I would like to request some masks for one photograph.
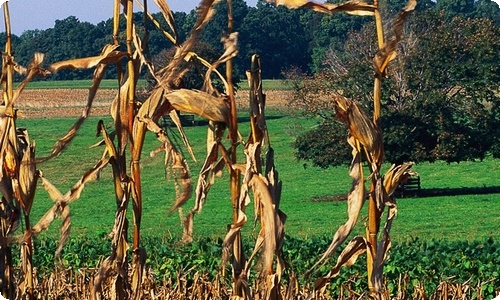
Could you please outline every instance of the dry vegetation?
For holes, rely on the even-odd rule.
[[[16,107],[20,110],[20,117],[25,118],[78,117],[81,113],[87,103],[87,98],[88,90],[84,89],[27,89],[21,94]],[[91,112],[93,116],[109,116],[110,112],[110,106],[117,91],[112,89],[99,89],[93,103]],[[289,100],[292,96],[292,91],[281,90],[266,91],[267,99],[266,106],[269,108],[275,108],[279,109],[286,108]],[[247,110],[248,106],[249,90],[239,90],[236,95],[236,102],[238,106],[238,110]]]
[[[400,38],[406,16],[414,9],[416,2],[411,0],[394,23],[389,39],[385,39],[377,2],[370,4],[358,1],[341,4],[317,4],[305,1],[273,1],[293,8],[306,7],[322,13],[346,12],[354,15],[371,16],[375,19],[379,50],[375,57],[374,112],[371,119],[356,102],[336,94],[332,99],[340,120],[349,126],[349,140],[353,156],[350,172],[353,182],[348,197],[348,220],[336,232],[332,242],[313,269],[333,255],[348,238],[368,195],[369,213],[366,237],[354,237],[343,250],[330,272],[316,280],[312,289],[299,288],[292,274],[284,281],[285,262],[281,258],[286,214],[280,210],[281,182],[274,164],[274,152],[265,119],[266,100],[262,90],[259,58],[255,54],[248,74],[249,92],[235,95],[232,81],[232,58],[237,55],[237,34],[233,32],[232,17],[228,18],[228,35],[223,37],[224,51],[218,60],[209,62],[191,52],[201,32],[213,14],[213,0],[202,0],[197,11],[199,17],[188,38],[182,43],[177,39],[174,16],[165,2],[154,0],[170,28],[160,29],[177,50],[166,67],[156,70],[141,47],[146,41],[135,34],[132,16],[134,1],[115,0],[113,43],[105,46],[100,55],[55,63],[47,67],[43,65],[43,54],[37,53],[28,68],[22,68],[15,63],[11,50],[8,4],[4,4],[7,38],[3,60],[2,80],[4,100],[0,122],[1,156],[0,186],[1,190],[0,292],[9,298],[24,299],[260,299],[330,299],[324,287],[339,274],[341,268],[352,264],[363,252],[367,255],[368,292],[362,295],[375,299],[387,299],[389,295],[384,285],[383,268],[387,252],[391,246],[389,232],[397,208],[393,193],[399,182],[410,176],[411,163],[392,167],[384,175],[379,171],[383,161],[382,131],[379,126],[381,82],[388,64],[396,55],[396,45]],[[165,153],[165,167],[175,179],[176,200],[170,212],[178,211],[192,195],[196,205],[183,216],[185,242],[191,241],[195,214],[201,209],[218,172],[228,172],[233,219],[223,243],[222,265],[231,265],[231,274],[221,273],[219,279],[209,283],[200,273],[189,281],[180,276],[176,282],[156,283],[146,264],[147,253],[141,242],[142,196],[141,167],[142,150],[147,131],[155,132],[160,144],[158,151]],[[58,259],[68,238],[71,225],[71,203],[78,200],[85,184],[96,179],[104,168],[112,169],[116,205],[115,222],[110,234],[111,244],[110,253],[95,270],[57,270],[49,277],[37,278],[32,258],[34,237],[48,228],[56,218],[60,218],[60,242],[55,255]],[[102,139],[102,158],[86,171],[66,194],[58,190],[39,168],[39,162],[62,154],[90,113],[108,115],[113,119],[113,128],[106,128],[102,122],[97,126]],[[15,108],[23,108],[27,117],[69,116],[78,115],[79,119],[55,145],[50,156],[42,159],[35,158],[35,145],[30,142],[27,132],[16,129],[16,112]],[[208,120],[207,155],[197,179],[193,180],[186,161],[178,149],[185,146],[188,154],[192,151],[176,111],[195,114]],[[83,69],[95,69],[92,85],[89,90],[25,91],[24,87],[36,76],[46,76],[63,69]],[[255,220],[259,228],[252,254],[247,257],[243,248],[241,230],[249,218],[245,210],[250,203],[254,204]],[[55,204],[35,223],[30,217],[35,188],[40,181]],[[197,64],[206,80],[198,90],[183,89],[180,83],[188,70],[185,64]],[[121,84],[119,90],[98,90],[107,65],[117,65]],[[140,68],[147,68],[157,84],[144,99],[138,100],[137,82]],[[183,145],[175,145],[156,122],[165,114],[171,117],[183,139]],[[241,108],[249,110],[251,128],[244,140],[238,130],[238,112]],[[12,244],[20,245],[20,267],[13,266]],[[285,105],[286,96],[266,93],[277,107]],[[25,75],[25,80],[15,90],[12,81],[14,71]],[[224,84],[224,91],[216,90],[211,83],[214,76]],[[15,225],[22,214],[25,227],[16,232]],[[125,17],[126,32],[119,34],[119,20]],[[369,174],[364,175],[363,160],[369,165]],[[361,296],[352,291],[346,298],[353,299]],[[226,73],[222,75],[217,68],[224,64]],[[370,182],[370,189],[365,191],[364,181]],[[416,289],[414,297],[423,297]],[[399,298],[413,298],[409,294]],[[151,16],[150,22],[158,24]]]

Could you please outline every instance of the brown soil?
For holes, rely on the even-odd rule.
[[[84,89],[35,89],[23,91],[16,106],[20,110],[20,117],[33,118],[75,117],[81,115],[87,103],[88,90]],[[116,90],[99,90],[93,102],[91,115],[98,116],[105,116],[109,114],[109,107],[113,99],[116,94]],[[285,108],[291,96],[291,91],[266,91],[266,104],[268,108]],[[238,107],[242,109],[248,107],[248,91],[239,91],[236,98]]]

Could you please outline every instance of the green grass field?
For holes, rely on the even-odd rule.
[[[405,198],[398,201],[398,216],[393,225],[392,234],[393,240],[403,242],[415,237],[426,240],[436,239],[453,240],[481,240],[491,237],[498,237],[500,230],[500,216],[497,211],[500,204],[500,177],[500,160],[488,159],[482,162],[463,162],[459,164],[448,164],[440,162],[418,164],[415,169],[420,173],[423,191],[433,191],[430,196]],[[347,193],[350,187],[350,179],[347,173],[347,167],[324,169],[313,167],[295,159],[292,144],[297,131],[308,129],[315,124],[313,120],[302,119],[269,112],[268,121],[271,143],[275,150],[277,168],[283,181],[282,210],[288,215],[286,230],[288,235],[300,238],[307,238],[315,236],[331,236],[339,225],[346,220],[346,202],[329,202],[316,200]],[[174,199],[173,183],[163,165],[163,156],[149,157],[149,152],[159,146],[153,134],[149,134],[142,160],[144,207],[142,233],[151,236],[179,237],[182,231],[178,214],[167,215]],[[115,202],[110,168],[106,168],[98,181],[87,185],[80,199],[71,204],[72,226],[72,236],[107,234],[112,228],[116,206]],[[97,162],[102,154],[103,148],[88,149],[100,139],[94,136],[97,118],[91,118],[86,123],[77,137],[65,152],[58,157],[37,166],[44,174],[53,183],[64,193],[77,181],[83,172]],[[225,173],[211,190],[202,212],[195,217],[195,237],[224,237],[227,224],[231,223],[231,205],[229,200],[228,177]],[[37,142],[37,157],[45,157],[56,140],[64,134],[74,120],[68,119],[35,120],[18,120],[18,126],[28,127],[31,139]],[[206,129],[203,125],[185,129],[196,154],[197,163],[188,158],[194,182],[204,158],[204,144]],[[32,222],[39,219],[53,203],[39,184],[33,208]],[[252,221],[246,224],[245,234],[256,235]],[[363,224],[366,213],[358,220],[357,233],[364,234]],[[55,237],[58,233],[57,222],[51,228],[47,234]],[[240,130],[244,137],[248,132],[248,123],[242,123]],[[193,205],[192,198],[184,207],[185,214]],[[253,218],[251,204],[248,210],[249,220]]]
[[[44,81],[31,81],[27,87],[29,89],[87,89],[92,85],[92,80],[61,80],[57,81],[53,80],[48,80]],[[99,88],[104,89],[117,89],[118,83],[116,79],[103,79]],[[146,85],[146,79],[140,79],[137,86],[141,87]]]
[[[30,82],[27,88],[30,89],[86,89],[90,87],[93,81],[89,80],[66,80],[54,81],[48,80],[46,81],[36,81]],[[266,90],[287,90],[291,88],[285,84],[283,80],[276,80],[268,79],[263,81],[263,88]],[[116,79],[103,79],[99,88],[104,89],[117,89],[118,85]],[[144,87],[148,84],[145,79],[140,79],[138,83],[138,87]],[[240,89],[245,90],[249,89],[247,83],[242,81],[239,85]]]

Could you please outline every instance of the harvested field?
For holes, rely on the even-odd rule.
[[[30,118],[75,117],[80,116],[87,102],[88,89],[31,89],[23,91],[20,97],[17,107],[20,109],[21,117]],[[109,107],[117,91],[112,89],[99,89],[92,106],[92,115],[97,116],[109,116]],[[266,104],[268,108],[284,108],[292,95],[292,91],[273,90],[265,92],[267,96],[267,102]],[[248,108],[248,90],[238,91],[236,98],[239,110]]]

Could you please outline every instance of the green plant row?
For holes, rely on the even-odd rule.
[[[424,287],[426,295],[434,293],[440,283],[445,282],[467,284],[473,287],[480,286],[483,299],[493,299],[500,291],[500,257],[498,253],[500,241],[492,238],[481,241],[445,241],[435,240],[427,241],[412,239],[402,243],[395,243],[390,251],[390,256],[385,266],[386,285],[391,295],[396,294],[398,289],[404,288],[407,294],[412,294],[416,286]],[[202,238],[190,244],[181,244],[173,238],[143,237],[143,244],[148,255],[147,263],[159,281],[164,279],[181,277],[190,278],[197,272],[205,275],[213,281],[221,268],[222,239]],[[63,250],[61,262],[54,262],[54,254],[58,241],[51,239],[40,239],[35,242],[34,262],[38,269],[38,276],[43,276],[53,271],[58,264],[76,269],[96,267],[100,260],[104,259],[110,248],[110,241],[106,235],[92,238],[84,237],[70,239]],[[300,286],[312,286],[314,280],[329,270],[334,264],[336,259],[332,258],[314,274],[307,273],[330,242],[330,238],[325,236],[308,239],[300,239],[287,236],[284,244],[283,257],[287,265],[283,278],[286,283],[292,276],[298,279]],[[358,292],[363,292],[366,282],[366,274],[361,261],[339,273],[339,277],[333,279],[329,288],[331,295],[337,297],[341,286],[348,286]],[[245,248],[248,253],[253,249],[248,243]]]

